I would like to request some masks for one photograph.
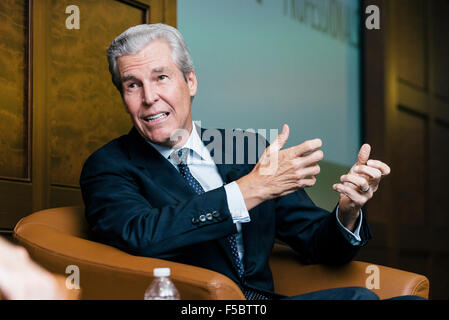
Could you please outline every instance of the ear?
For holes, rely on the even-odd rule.
[[[191,97],[195,96],[197,91],[197,87],[198,85],[196,75],[194,71],[190,71],[186,76],[187,86],[188,84],[190,95]]]

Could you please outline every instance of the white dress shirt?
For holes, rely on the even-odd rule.
[[[208,150],[200,138],[194,123],[193,124],[193,129],[186,143],[181,147],[176,148],[171,148],[155,144],[147,140],[148,142],[179,171],[177,164],[174,160],[170,158],[173,152],[177,152],[180,148],[188,148],[190,151],[187,156],[186,161],[192,175],[200,184],[206,193],[207,192],[223,186],[224,183],[220,175],[217,167]],[[249,213],[238,185],[235,181],[224,186],[227,198],[228,208],[238,231],[236,238],[239,256],[243,263],[244,249],[241,231],[241,223],[246,223],[251,221]],[[359,223],[354,233],[345,228],[338,219],[338,207],[337,209],[337,220],[344,236],[351,244],[356,245],[360,244],[361,240],[359,234],[362,221],[362,213],[360,216]]]

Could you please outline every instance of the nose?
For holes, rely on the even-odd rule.
[[[143,89],[142,93],[143,95],[142,100],[143,104],[147,105],[151,105],[155,103],[159,98],[156,88],[150,83],[149,82],[145,82],[144,84],[143,82]]]

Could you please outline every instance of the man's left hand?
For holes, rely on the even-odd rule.
[[[346,175],[339,177],[342,183],[334,184],[333,189],[340,193],[339,207],[338,212],[341,223],[348,229],[353,231],[356,225],[356,222],[360,214],[360,210],[373,195],[377,190],[381,179],[390,173],[390,167],[381,161],[369,159],[371,148],[369,144],[364,144],[361,148],[358,155],[357,161]]]

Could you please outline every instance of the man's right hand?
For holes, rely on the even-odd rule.
[[[310,187],[314,185],[316,181],[315,176],[320,173],[320,168],[318,164],[323,158],[323,153],[320,149],[323,142],[319,139],[308,140],[299,145],[281,150],[287,141],[289,134],[289,129],[288,125],[284,124],[282,131],[276,139],[265,151],[251,172],[236,181],[242,194],[248,211],[264,201],[291,193],[305,187]]]

